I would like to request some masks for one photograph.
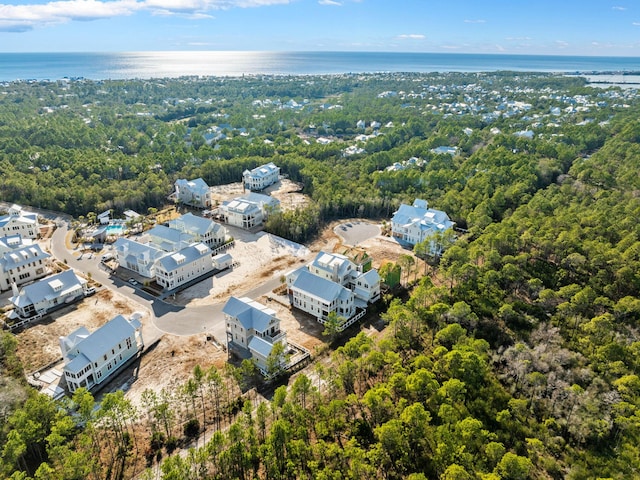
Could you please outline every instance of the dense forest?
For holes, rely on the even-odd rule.
[[[210,186],[239,181],[243,170],[271,160],[312,199],[306,208],[271,216],[267,230],[299,242],[310,241],[329,220],[358,217],[388,220],[399,204],[420,197],[449,214],[459,229],[457,239],[403,295],[387,295],[378,307],[386,327],[378,339],[351,330],[318,355],[312,368],[285,381],[266,399],[246,388],[251,366],[221,371],[202,365],[176,391],[146,391],[143,406],[132,405],[122,393],[104,395],[99,404],[84,390],[60,403],[30,391],[14,353],[16,340],[7,332],[0,339],[0,475],[11,479],[221,478],[408,479],[624,479],[640,477],[640,137],[639,104],[636,90],[592,88],[580,77],[505,72],[480,74],[385,74],[300,77],[194,78],[124,81],[15,82],[0,86],[0,199],[80,215],[109,208],[142,210],[163,205],[176,179],[202,177]],[[456,147],[455,155],[434,153],[438,146]],[[365,150],[352,155],[344,150],[358,144]]]

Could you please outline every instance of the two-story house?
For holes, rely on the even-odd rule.
[[[335,312],[339,316],[349,320],[355,313],[355,297],[352,291],[340,284],[323,277],[315,275],[305,266],[289,273],[286,277],[290,304],[295,307],[314,316],[321,322],[327,319],[330,312]]]
[[[220,216],[223,221],[231,225],[241,228],[248,229],[262,225],[264,218],[263,211],[257,204],[239,198],[223,202],[219,208]]]
[[[17,234],[20,234],[22,238],[31,239],[37,238],[39,234],[39,227],[40,227],[37,214],[25,211],[21,206],[13,204],[9,209],[7,215],[0,217],[0,236],[9,236]]]
[[[333,253],[329,253],[321,251],[317,255],[315,259],[308,265],[309,272],[315,275],[337,283],[352,290],[355,294],[357,306],[365,308],[368,304],[373,303],[379,299],[380,295],[380,278],[376,269],[371,269],[364,272],[361,266],[357,265],[344,255]]]
[[[202,178],[198,178],[194,180],[178,179],[175,183],[175,198],[177,202],[192,206],[199,208],[209,208],[212,204],[212,200],[210,188]]]
[[[164,256],[157,261],[155,272],[155,276],[156,282],[166,290],[172,290],[212,271],[214,267],[213,265],[211,248],[202,243],[195,243],[175,252]]]
[[[154,278],[156,273],[155,270],[157,261],[168,253],[152,244],[144,244],[125,238],[119,237],[114,244],[114,250],[118,264],[122,267],[137,273],[146,278]]]
[[[251,192],[240,197],[222,203],[218,209],[221,219],[228,224],[242,228],[248,229],[262,225],[264,221],[268,218],[269,214],[279,208],[280,202],[276,199],[267,195]]]
[[[269,162],[269,163],[262,165],[251,170],[245,170],[243,173],[243,180],[244,188],[254,191],[259,191],[279,181],[280,173],[280,168],[276,166],[273,162]]]
[[[245,297],[241,298],[230,297],[223,309],[226,326],[228,350],[235,352],[239,356],[246,359],[250,358],[254,360],[257,366],[263,374],[267,373],[268,366],[267,360],[275,344],[280,343],[287,347],[286,334],[280,327],[280,321],[277,317],[275,311],[257,302]]]
[[[194,235],[163,225],[156,225],[156,226],[147,231],[144,236],[140,239],[140,243],[147,243],[167,252],[175,252],[180,250],[195,241]]]
[[[392,236],[403,242],[413,245],[420,243],[435,233],[441,233],[453,227],[454,223],[445,212],[429,208],[426,200],[416,199],[412,206],[402,204],[391,219],[392,227]],[[440,245],[432,241],[431,248],[431,254],[439,254]]]
[[[118,315],[91,334],[83,325],[68,336],[59,338],[61,351],[65,361],[63,372],[69,392],[74,392],[81,387],[91,390],[106,382],[143,348],[143,342],[140,321],[136,318],[127,319],[121,315]]]
[[[10,302],[13,304],[15,314],[22,318],[28,318],[38,315],[43,315],[52,310],[58,307],[75,302],[83,298],[87,295],[88,291],[87,281],[76,275],[74,271],[70,269],[25,286],[15,295],[10,298]]]
[[[42,250],[38,244],[23,241],[20,235],[12,235],[14,236],[0,238],[0,291],[8,290],[12,284],[18,286],[44,277],[50,273],[50,255]]]
[[[188,213],[168,222],[169,227],[180,232],[190,234],[195,242],[199,242],[203,243],[212,249],[224,244],[227,234],[226,228],[218,223],[206,218]]]

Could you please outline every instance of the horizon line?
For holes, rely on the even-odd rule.
[[[640,55],[600,55],[556,53],[519,53],[497,52],[445,52],[423,51],[419,52],[413,51],[379,50],[232,50],[228,49],[220,50],[192,49],[183,50],[178,49],[174,50],[140,50],[86,51],[0,51],[0,54],[22,55],[29,54],[140,54],[167,53],[240,53],[263,54],[298,54],[302,53],[306,54],[315,53],[320,54],[324,53],[337,54],[345,53],[354,54],[387,54],[410,55],[459,55],[492,56],[537,57],[568,57],[591,58],[609,58],[640,59]]]

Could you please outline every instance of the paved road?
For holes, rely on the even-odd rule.
[[[149,308],[153,323],[158,331],[145,332],[145,343],[149,344],[164,333],[184,336],[197,334],[205,332],[214,336],[218,342],[225,343],[226,339],[225,326],[222,310],[224,303],[204,306],[188,307],[177,306],[159,299],[109,274],[101,264],[99,255],[90,256],[86,254],[81,256],[79,252],[67,249],[66,238],[69,233],[69,224],[65,219],[55,218],[58,226],[51,239],[51,251],[54,257],[61,261],[66,260],[68,265],[86,275],[90,273],[92,278],[107,288],[115,290],[136,304],[141,304]],[[247,292],[237,292],[236,295],[256,298],[276,288],[281,283],[277,278],[268,281],[258,287]]]

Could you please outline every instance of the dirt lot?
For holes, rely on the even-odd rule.
[[[305,246],[284,241],[265,233],[251,234],[234,228],[231,232],[237,242],[228,252],[238,264],[231,269],[222,272],[213,277],[180,292],[172,302],[182,305],[208,305],[224,301],[231,295],[236,295],[240,292],[245,292],[271,279],[278,278],[292,269],[302,261],[309,258],[310,252]]]
[[[281,179],[279,182],[265,189],[262,193],[270,195],[278,199],[281,203],[281,209],[285,211],[305,206],[309,203],[309,198],[305,195],[300,193],[302,186],[288,179]],[[243,190],[242,182],[239,182],[230,184],[211,187],[212,201],[219,203],[241,195],[248,192]]]
[[[138,305],[114,292],[104,289],[94,295],[46,316],[43,321],[17,333],[18,347],[17,353],[23,364],[26,372],[31,372],[51,363],[60,358],[61,354],[58,340],[60,336],[67,336],[81,326],[85,326],[91,333],[116,315],[120,314],[127,316],[135,311],[139,311],[146,314],[142,318],[144,335],[150,319],[148,312]]]

